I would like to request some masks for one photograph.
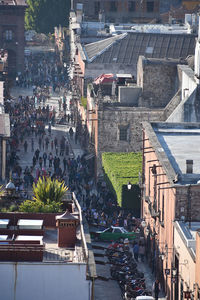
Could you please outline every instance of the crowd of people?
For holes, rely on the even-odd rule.
[[[10,116],[11,129],[10,152],[7,164],[8,168],[7,179],[12,173],[12,178],[19,189],[31,187],[33,183],[37,181],[40,176],[50,176],[54,178],[64,179],[66,183],[72,191],[76,191],[78,200],[82,203],[88,221],[93,222],[101,226],[122,226],[131,231],[137,230],[139,223],[132,213],[128,213],[122,210],[117,204],[116,200],[104,184],[100,183],[95,187],[94,182],[93,175],[88,164],[84,156],[74,157],[70,146],[70,141],[80,142],[81,146],[85,147],[87,132],[86,128],[82,126],[81,122],[73,117],[73,111],[68,110],[73,107],[73,103],[67,97],[68,87],[64,86],[68,80],[66,72],[59,63],[54,53],[41,54],[31,55],[26,58],[26,66],[24,74],[20,74],[17,79],[17,85],[21,87],[28,88],[32,87],[32,95],[24,97],[20,96],[16,99],[6,101],[5,107],[6,111]],[[59,134],[52,130],[60,111],[64,112],[66,117],[66,122],[69,126],[69,141],[67,135],[63,133]],[[52,92],[59,88],[58,101],[58,109],[49,105],[48,102]],[[29,157],[31,152],[32,158],[31,162],[28,167],[21,162],[19,157]]]

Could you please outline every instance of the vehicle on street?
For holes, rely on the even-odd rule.
[[[154,300],[154,297],[150,296],[145,296],[147,295],[143,296],[138,296],[137,295],[136,300]]]
[[[110,241],[114,241],[122,239],[134,240],[135,239],[138,237],[138,233],[133,232],[129,232],[125,229],[122,227],[118,227],[112,226],[102,231],[96,231],[90,232],[93,239],[94,238],[95,240]]]

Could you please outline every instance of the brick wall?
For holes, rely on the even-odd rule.
[[[147,9],[147,2],[150,2],[146,0],[144,0],[141,5],[141,0],[136,0],[135,3],[136,3],[134,12],[129,10],[129,6],[128,4],[129,0],[115,0],[116,6],[116,11],[111,11],[110,7],[112,6],[110,4],[114,2],[113,0],[78,0],[74,0],[74,9],[76,9],[76,4],[79,3],[83,3],[83,10],[86,18],[88,17],[89,19],[94,20],[98,20],[98,15],[95,11],[95,3],[99,2],[100,8],[105,13],[105,17],[106,21],[118,22],[122,22],[133,21],[134,19],[138,19],[143,20],[143,19],[150,20],[159,17],[160,4],[160,0],[152,0],[154,3],[154,8],[152,12],[148,12]]]
[[[11,70],[10,66],[11,54],[16,57],[16,63],[15,70],[13,67],[12,71],[23,72],[24,68],[24,48],[25,44],[24,31],[24,8],[22,7],[17,7],[11,6],[7,7],[3,6],[0,6],[0,48],[4,48],[4,49],[8,50],[8,54],[9,54],[10,51],[10,59],[8,55],[8,59],[9,69]],[[12,30],[13,32],[13,37],[12,41],[7,41],[3,38],[3,34],[6,30]],[[12,60],[13,62],[13,57]]]
[[[98,174],[101,174],[101,156],[102,152],[136,152],[141,151],[142,143],[142,122],[146,120],[154,121],[163,120],[163,110],[151,110],[135,108],[127,107],[129,108],[119,107],[108,107],[98,111],[98,140],[96,141],[97,145],[97,166]],[[128,137],[127,141],[119,141],[119,126],[128,126]]]

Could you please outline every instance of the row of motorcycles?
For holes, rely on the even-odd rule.
[[[125,246],[124,244],[116,243],[112,243],[106,250],[106,255],[110,264],[110,269],[111,277],[118,282],[122,293],[122,298],[125,300],[130,300],[134,299],[138,296],[142,296],[147,295],[151,296],[151,291],[147,290],[145,282],[144,273],[138,271],[137,264],[134,259],[130,250],[129,246]]]

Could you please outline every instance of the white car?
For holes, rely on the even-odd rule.
[[[136,300],[154,300],[154,297],[150,296],[138,296],[137,295]]]

